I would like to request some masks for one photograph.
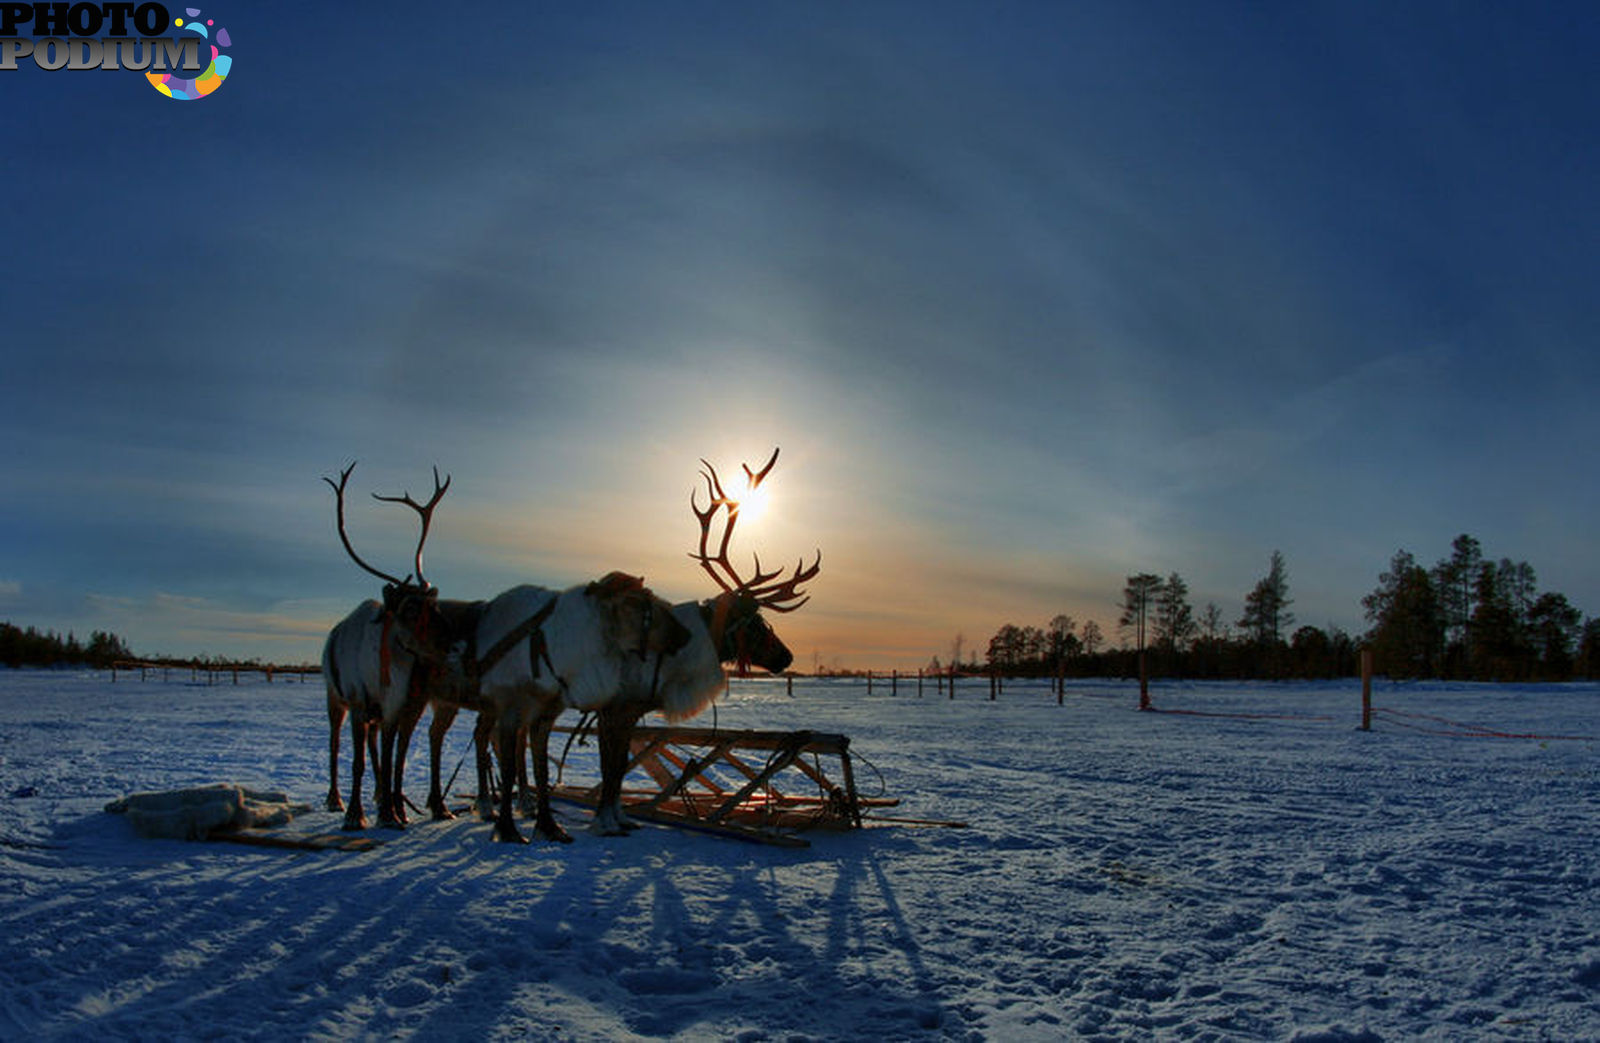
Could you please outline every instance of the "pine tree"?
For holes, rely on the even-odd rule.
[[[1565,680],[1571,677],[1573,670],[1573,650],[1581,635],[1583,617],[1581,612],[1569,603],[1566,597],[1560,593],[1548,592],[1536,599],[1530,610],[1529,619],[1530,633],[1539,658],[1539,671],[1541,678],[1549,680]]]
[[[1582,628],[1576,668],[1578,675],[1591,680],[1600,678],[1600,618],[1592,618],[1587,620]]]
[[[1123,594],[1123,611],[1118,624],[1123,631],[1133,636],[1136,651],[1143,652],[1146,646],[1146,638],[1149,621],[1163,585],[1161,578],[1152,574],[1129,575]]]
[[[1482,546],[1471,535],[1461,534],[1452,542],[1452,557],[1439,561],[1432,572],[1446,635],[1446,673],[1452,676],[1464,675],[1471,656],[1471,619],[1474,608],[1476,583],[1483,564]]]
[[[1402,549],[1395,554],[1388,570],[1379,576],[1380,587],[1362,600],[1368,620],[1375,624],[1366,638],[1373,651],[1375,669],[1386,676],[1398,678],[1434,677],[1438,675],[1444,643],[1444,623],[1435,586],[1428,572],[1417,564],[1409,552]]]
[[[1471,622],[1471,631],[1473,636],[1471,666],[1473,677],[1483,680],[1515,680],[1527,677],[1536,659],[1528,624],[1536,580],[1533,569],[1525,562],[1517,563],[1502,558],[1498,563],[1487,564],[1480,570],[1475,590],[1475,606]]]
[[[1198,629],[1193,616],[1193,610],[1188,600],[1188,586],[1178,573],[1172,572],[1162,584],[1157,595],[1155,609],[1155,634],[1158,645],[1171,657],[1186,649],[1194,638]]]
[[[1293,600],[1288,597],[1286,568],[1281,552],[1275,549],[1270,560],[1269,572],[1246,597],[1244,614],[1237,625],[1249,634],[1254,641],[1262,646],[1280,644],[1282,631],[1293,624],[1294,616],[1286,610]]]

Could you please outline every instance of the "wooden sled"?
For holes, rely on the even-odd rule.
[[[897,806],[898,799],[862,797],[857,791],[847,735],[806,731],[788,732],[671,727],[638,727],[633,730],[630,759],[622,791],[623,806],[632,818],[781,846],[809,847],[800,832],[812,829],[861,829],[863,808]],[[571,783],[564,781],[573,764],[563,763],[552,796],[594,808],[598,804],[599,782]],[[553,735],[574,736],[575,728],[556,727]]]
[[[381,845],[383,841],[356,833],[300,833],[242,829],[213,831],[205,837],[209,841],[301,850],[335,850],[359,852],[372,850]]]

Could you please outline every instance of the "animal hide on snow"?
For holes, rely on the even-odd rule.
[[[311,810],[308,804],[291,803],[286,795],[278,792],[258,791],[227,783],[219,783],[201,787],[161,792],[136,793],[109,803],[104,809],[111,813],[126,814],[136,833],[147,838],[199,840],[213,832],[285,825],[296,815]]]

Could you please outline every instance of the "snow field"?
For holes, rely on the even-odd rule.
[[[1157,707],[1280,718],[1138,714],[1133,684],[1076,683],[1059,707],[1043,685],[1013,685],[993,704],[977,683],[953,701],[832,681],[736,682],[714,718],[720,726],[837,731],[851,736],[860,787],[903,799],[891,815],[968,821],[969,829],[881,826],[850,834],[812,834],[809,850],[771,849],[652,825],[625,839],[583,833],[587,810],[561,806],[575,844],[492,845],[483,822],[417,823],[370,853],[284,851],[140,839],[103,804],[125,793],[227,780],[281,790],[319,807],[326,788],[326,723],[320,684],[195,685],[74,673],[0,671],[0,873],[0,1038],[9,1039],[1006,1039],[1600,1039],[1599,742],[1446,737],[1379,723],[1360,733],[1357,685],[1156,684]],[[1600,687],[1379,686],[1375,703],[1513,733],[1600,736]],[[467,747],[470,729],[459,725],[446,743],[446,776]],[[291,828],[336,831],[338,815],[316,810]],[[414,800],[425,792],[425,749],[407,773]]]

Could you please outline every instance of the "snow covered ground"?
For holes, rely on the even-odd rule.
[[[1600,741],[1464,736],[1436,717],[1516,735],[1600,737],[1600,688],[1380,685],[1378,705],[1430,717],[1384,717],[1362,734],[1356,685],[1156,685],[1157,706],[1231,716],[1138,713],[1130,684],[1077,683],[1059,707],[1044,687],[1013,686],[994,704],[978,684],[952,701],[837,682],[737,683],[716,716],[720,726],[839,731],[851,735],[863,788],[903,798],[894,815],[969,821],[970,829],[891,827],[813,836],[809,850],[786,850],[652,826],[624,839],[576,833],[573,845],[495,846],[482,822],[420,823],[368,853],[287,851],[140,838],[102,806],[125,793],[226,780],[283,790],[319,807],[325,790],[326,726],[319,684],[198,685],[92,674],[0,671],[0,933],[0,1039],[122,1038],[715,1039],[1600,1039]],[[334,831],[339,818],[319,809],[290,827]],[[467,728],[447,742],[447,771],[467,746]],[[419,798],[425,754],[410,775]],[[570,829],[588,813],[564,806]]]

